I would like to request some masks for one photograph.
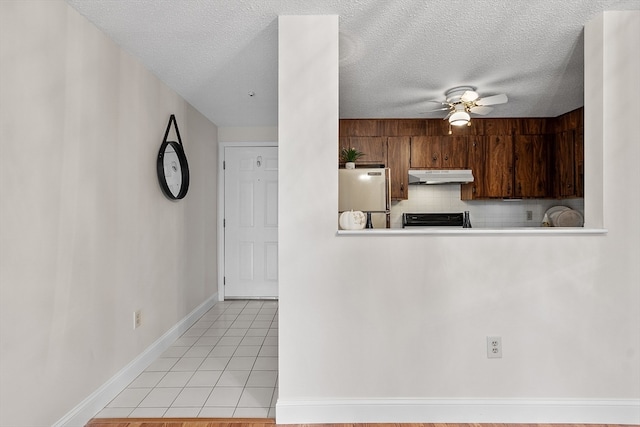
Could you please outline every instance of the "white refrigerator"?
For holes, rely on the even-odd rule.
[[[389,168],[358,168],[354,169],[339,169],[339,215],[343,212],[351,210],[360,211],[371,215],[373,228],[388,228],[390,225],[390,172]]]

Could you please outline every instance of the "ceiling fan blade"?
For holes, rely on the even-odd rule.
[[[500,95],[495,95],[483,98],[478,99],[475,101],[476,105],[483,106],[487,105],[491,105],[502,104],[508,102],[508,97],[504,94],[498,94]]]
[[[444,106],[442,107],[433,109],[425,111],[424,113],[427,113],[441,111],[449,110],[451,108],[448,106]]]
[[[461,95],[460,100],[464,102],[472,102],[478,99],[479,97],[478,93],[474,91],[466,91]]]
[[[427,100],[423,102],[434,104],[437,104],[443,107],[448,106],[450,105],[447,102],[439,100]]]
[[[486,106],[482,106],[478,105],[470,108],[470,112],[476,114],[481,115],[485,115],[492,111],[493,109],[492,107]]]

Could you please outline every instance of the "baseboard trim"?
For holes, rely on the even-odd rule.
[[[122,391],[159,356],[217,302],[219,296],[216,292],[176,324],[115,375],[54,424],[53,427],[82,427]]]
[[[510,399],[423,399],[323,400],[317,401],[287,400],[279,399],[276,408],[276,424],[349,423],[523,423],[554,424],[558,423],[581,424],[640,424],[640,399],[616,400],[532,400]]]

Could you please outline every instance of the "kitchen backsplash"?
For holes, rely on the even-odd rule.
[[[567,199],[563,200],[547,199],[528,199],[508,201],[500,200],[464,201],[460,200],[460,184],[450,184],[445,185],[410,185],[408,200],[393,202],[391,208],[391,228],[402,228],[402,213],[439,212],[444,213],[469,211],[472,227],[540,227],[546,210],[557,205],[567,206],[578,211],[584,215],[584,199]],[[532,219],[527,221],[527,211],[532,211]]]

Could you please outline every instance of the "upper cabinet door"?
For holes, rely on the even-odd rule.
[[[410,155],[410,137],[389,137],[387,141],[388,149],[388,165],[391,175],[391,198],[394,200],[406,200],[408,197],[408,175]]]
[[[484,188],[486,196],[490,198],[504,198],[513,197],[513,143],[512,136],[508,135],[499,135],[495,136],[488,136],[485,141],[486,145],[485,150],[485,179]]]
[[[584,140],[583,129],[581,128],[576,131],[575,136],[574,153],[575,175],[575,193],[577,197],[584,197]]]
[[[387,148],[386,137],[340,137],[340,148],[353,148],[366,154],[355,162],[358,165],[387,165]]]
[[[441,161],[441,167],[444,169],[463,169],[467,168],[469,147],[468,146],[469,137],[465,136],[443,136],[438,138],[440,138],[441,154],[442,152]]]
[[[556,192],[558,197],[571,197],[576,195],[575,186],[575,159],[574,155],[575,143],[575,130],[569,130],[556,134]]]
[[[461,185],[461,200],[468,200],[481,199],[486,197],[484,188],[485,178],[485,136],[473,136],[469,137],[468,146],[468,151],[467,168],[472,170],[474,178],[474,182]]]
[[[545,135],[516,135],[514,145],[515,189],[515,197],[524,198],[543,198],[550,194],[549,158],[551,151],[549,138]]]
[[[410,148],[410,168],[441,168],[441,148],[440,137],[436,136],[416,136],[411,137]]]
[[[410,164],[412,168],[447,169],[463,169],[467,167],[468,153],[468,143],[469,137],[465,136],[417,136],[411,138],[411,155]]]

